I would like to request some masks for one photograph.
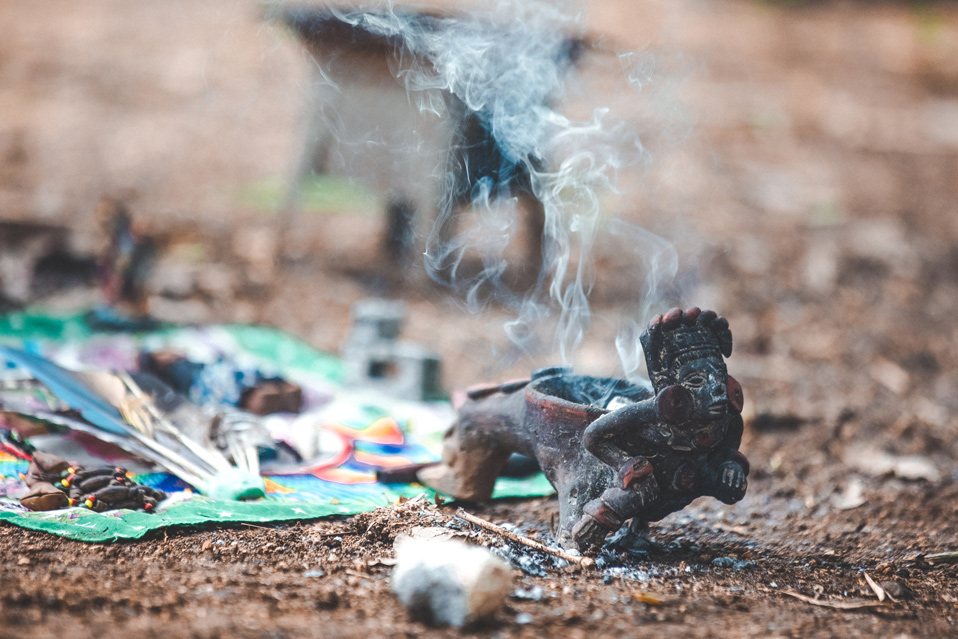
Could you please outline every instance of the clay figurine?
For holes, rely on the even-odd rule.
[[[590,554],[598,551],[611,533],[619,533],[610,542],[625,550],[642,548],[647,542],[646,526],[706,495],[730,504],[743,499],[747,487],[748,461],[738,450],[742,434],[742,388],[727,372],[724,358],[731,355],[732,339],[727,320],[694,307],[683,311],[677,308],[654,318],[641,337],[652,389],[619,379],[575,375],[567,368],[541,369],[529,380],[472,390],[458,412],[458,418],[445,435],[442,463],[419,470],[418,479],[437,490],[460,499],[478,501],[490,498],[495,480],[513,452],[535,458],[558,493],[559,513],[558,544]]]

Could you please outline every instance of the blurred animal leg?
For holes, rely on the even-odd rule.
[[[539,272],[543,266],[544,246],[546,239],[543,235],[545,227],[545,211],[542,203],[529,186],[524,186],[517,195],[524,208],[526,227],[526,252],[522,272],[534,278]]]
[[[413,260],[415,207],[410,199],[399,195],[391,197],[386,208],[386,222],[383,240],[383,247],[388,263],[392,267],[399,267],[408,265]]]

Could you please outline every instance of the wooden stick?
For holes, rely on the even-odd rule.
[[[517,534],[467,512],[461,508],[456,511],[456,516],[468,522],[515,542],[562,559],[578,565],[583,568],[591,568],[595,566],[595,561],[590,557],[576,556]]]
[[[367,573],[363,573],[350,569],[345,569],[343,572],[348,575],[364,579],[371,579],[375,576]]]
[[[954,563],[958,563],[958,552],[950,551],[952,552],[943,552],[924,556],[925,561],[931,564]]]
[[[855,610],[869,608],[883,608],[889,605],[882,602],[872,601],[853,601],[849,602],[843,601],[830,601],[809,597],[793,591],[785,590],[780,593],[786,595],[816,606],[844,610]]]

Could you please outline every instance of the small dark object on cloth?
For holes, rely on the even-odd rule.
[[[48,482],[38,482],[31,487],[31,490],[20,498],[21,505],[33,511],[47,511],[60,509],[70,506],[70,499],[66,493]]]
[[[457,420],[445,435],[442,464],[420,470],[419,479],[434,489],[457,498],[472,501],[489,500],[496,479],[512,452],[535,458],[559,494],[559,528],[556,539],[562,547],[596,553],[610,534],[629,524],[612,542],[621,550],[645,549],[647,525],[683,508],[700,496],[711,496],[731,505],[745,497],[749,462],[738,450],[743,432],[741,386],[728,374],[724,360],[732,351],[732,337],[726,319],[694,307],[656,316],[641,337],[653,389],[640,387],[625,380],[574,375],[570,369],[554,368],[537,371],[527,385],[512,383],[473,394],[459,409]]]
[[[23,480],[31,490],[20,499],[22,506],[35,511],[45,511],[74,506],[85,506],[97,512],[122,508],[152,512],[158,503],[167,497],[163,491],[137,484],[127,477],[126,469],[110,466],[87,468],[69,462],[55,455],[36,451]]]
[[[303,409],[304,401],[301,387],[279,377],[267,377],[256,371],[249,375],[242,371],[234,371],[235,385],[239,396],[236,404],[238,408],[258,415],[267,415],[277,413],[300,413]],[[166,350],[139,353],[138,362],[141,371],[153,375],[176,391],[184,396],[191,397],[195,394],[196,387],[204,385],[203,374],[206,364],[190,361],[178,352]]]
[[[376,481],[381,483],[392,484],[408,484],[418,482],[418,473],[424,469],[435,465],[439,462],[426,462],[428,463],[411,464],[398,466],[378,468],[376,471]]]
[[[300,413],[303,408],[303,396],[301,388],[283,379],[274,378],[261,380],[257,385],[242,392],[239,405],[242,409],[258,415],[267,415],[277,413]]]

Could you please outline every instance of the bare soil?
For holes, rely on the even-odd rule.
[[[958,564],[930,563],[925,556],[958,549],[958,322],[958,12],[952,4],[824,3],[785,8],[758,2],[667,2],[642,4],[609,0],[591,6],[589,29],[617,46],[650,48],[659,63],[648,109],[636,117],[656,160],[614,212],[675,242],[682,264],[673,297],[727,315],[737,342],[728,366],[747,392],[745,451],[752,464],[748,496],[732,508],[705,499],[651,527],[656,547],[646,558],[605,556],[598,571],[571,571],[541,558],[544,576],[515,569],[516,592],[495,620],[457,632],[412,621],[390,591],[394,538],[416,526],[450,524],[476,542],[501,549],[503,541],[455,519],[453,506],[406,505],[350,518],[280,525],[173,529],[134,543],[90,545],[0,525],[0,637],[162,637],[609,636],[651,632],[695,637],[956,636]],[[233,197],[241,185],[289,170],[296,150],[297,110],[307,90],[308,62],[294,41],[259,22],[252,3],[0,3],[0,213],[5,218],[67,224],[79,250],[92,250],[98,238],[92,211],[100,195],[124,196],[145,225],[169,241],[151,307],[159,316],[196,321],[256,321],[286,328],[331,351],[347,333],[349,304],[369,294],[388,292],[372,238],[383,231],[379,216],[305,215],[294,218],[294,243],[273,218]],[[408,285],[396,291],[410,304],[406,337],[431,343],[443,353],[448,388],[509,376],[555,360],[543,356],[504,370],[492,350],[505,348],[500,307],[472,316],[440,289]],[[578,354],[583,369],[614,373],[616,317],[635,299],[626,251],[599,250],[593,331]],[[557,507],[553,498],[470,506],[478,515],[548,540]],[[40,299],[48,308],[73,308],[96,298],[95,289],[69,289]],[[879,607],[853,607],[878,602],[865,573],[896,598]],[[619,106],[633,99],[610,91],[585,97]]]

